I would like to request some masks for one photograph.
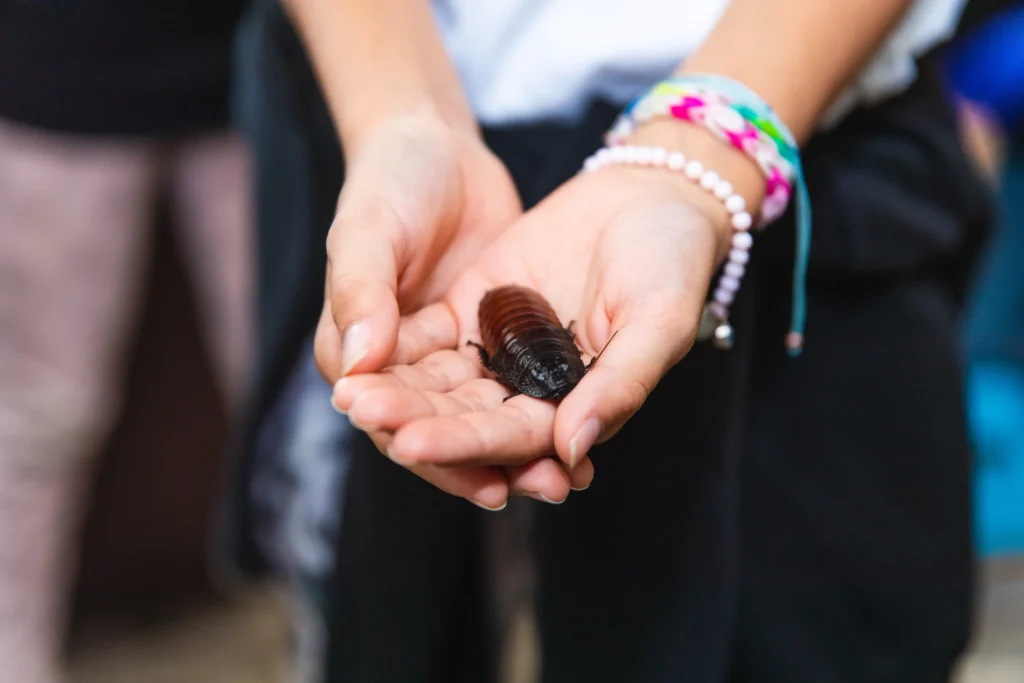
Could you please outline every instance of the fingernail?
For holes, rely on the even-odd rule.
[[[593,445],[600,431],[600,425],[597,419],[592,417],[586,421],[583,425],[577,432],[570,442],[569,465],[570,469],[574,468],[583,456],[585,456]]]
[[[525,491],[518,494],[550,505],[559,505],[565,502],[565,500],[559,501],[555,501],[538,492],[525,492]]]
[[[497,512],[502,510],[506,507],[508,503],[507,498],[506,501],[499,507],[494,508],[488,507],[482,504],[475,501],[471,501],[480,508],[490,512]]]
[[[344,416],[347,416],[347,413],[340,408],[337,404],[334,397],[333,392],[330,400],[330,404],[335,411]]]
[[[344,335],[342,354],[342,376],[348,375],[355,365],[359,363],[367,354],[369,350],[370,332],[369,325],[364,321],[359,321],[349,326]]]
[[[590,483],[586,486],[581,488],[577,488],[570,485],[570,489],[573,491],[578,492],[586,491],[590,486]]]

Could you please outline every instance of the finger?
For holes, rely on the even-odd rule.
[[[571,491],[582,491],[590,486],[594,475],[594,468],[590,458],[585,457],[573,471],[567,473],[563,465],[555,458],[545,457],[523,465],[508,468],[508,481],[511,495],[523,495],[552,504],[559,504],[565,501]]]
[[[500,405],[507,392],[493,380],[475,379],[458,386],[450,392],[423,391],[404,387],[382,387],[369,389],[358,395],[351,405],[349,415],[351,422],[361,430],[383,430],[394,431],[414,421],[442,416],[455,416],[476,411],[487,411]]]
[[[314,361],[320,375],[328,384],[332,384],[338,380],[341,375],[341,337],[330,310],[329,301],[325,300],[317,326],[314,339]]]
[[[510,495],[525,496],[549,504],[560,504],[564,502],[571,492],[571,481],[563,466],[555,459],[551,457],[544,457],[522,465],[507,468],[507,472]]]
[[[695,330],[670,330],[634,323],[620,329],[582,380],[559,405],[554,430],[555,447],[559,456],[571,469],[586,455],[594,444],[608,439],[639,409],[661,378],[693,345]]]
[[[320,374],[327,383],[332,384],[337,381],[341,374],[341,338],[331,312],[330,301],[330,288],[331,266],[328,260],[326,267],[323,304],[314,339],[314,362]]]
[[[488,409],[463,413],[459,415],[431,417],[413,421],[397,430],[388,455],[399,462],[413,464],[505,465],[522,464],[554,453],[553,434],[555,408],[551,403],[521,396],[502,403],[503,397],[496,392],[485,397]],[[501,388],[497,383],[491,382],[495,388]]]
[[[593,481],[595,474],[595,469],[592,461],[589,456],[583,456],[578,464],[568,472],[570,479],[570,488],[574,491],[580,492],[589,488]]]
[[[440,489],[452,495],[464,498],[470,502],[488,511],[498,511],[504,508],[511,493],[507,478],[499,467],[482,467],[448,468],[432,465],[422,465],[407,468],[413,473]],[[535,494],[557,496],[564,486],[556,475],[543,474],[534,476],[527,485],[536,487],[532,490]],[[368,435],[381,453],[385,453],[394,436],[388,431],[368,431]],[[560,465],[554,463],[559,470]]]
[[[508,468],[508,495],[523,495],[551,504],[558,504],[565,501],[571,490],[581,491],[588,488],[593,478],[593,464],[587,457],[571,472],[567,472],[563,465],[552,457],[539,459],[520,466]],[[470,468],[456,468],[433,465],[410,466],[410,471],[441,488],[451,492],[461,485],[458,476],[461,472],[479,469],[495,471],[494,467]],[[385,454],[393,439],[393,432],[386,430],[373,430],[367,432],[380,452]],[[482,503],[478,493],[474,501],[486,509],[494,504],[493,500]]]
[[[333,320],[341,339],[340,377],[355,372],[370,372],[379,370],[393,353],[398,335],[399,313],[397,298],[398,260],[394,245],[402,231],[393,214],[376,199],[365,199],[359,192],[347,197],[343,192],[338,214],[330,231],[327,248],[330,271],[327,296]]]
[[[446,349],[455,349],[458,342],[458,328],[456,320],[448,306],[443,303],[431,305],[402,318],[400,322],[396,348],[387,362],[387,366],[400,365],[409,365],[417,362],[434,352]]]
[[[332,400],[336,407],[344,412],[348,412],[356,397],[372,389],[401,388],[442,393],[450,391],[481,376],[482,368],[472,359],[455,351],[437,351],[412,366],[402,365],[392,366],[379,373],[348,376],[338,381],[333,388]]]
[[[409,467],[411,471],[436,487],[449,493],[466,499],[480,507],[490,511],[498,511],[505,507],[509,494],[508,481],[499,467],[473,467],[447,468],[429,465]]]

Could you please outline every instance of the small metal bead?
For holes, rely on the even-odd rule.
[[[802,335],[796,332],[787,333],[786,344],[787,348],[791,356],[797,356],[801,354],[803,347],[804,340]]]
[[[734,341],[734,337],[733,328],[727,323],[723,323],[716,328],[714,332],[714,343],[715,347],[724,350],[732,348]]]

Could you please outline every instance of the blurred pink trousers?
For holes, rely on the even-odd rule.
[[[250,357],[250,295],[253,273],[250,166],[244,145],[228,134],[174,143],[96,140],[43,132],[0,121],[0,682],[53,683],[60,681],[59,650],[63,638],[68,581],[75,570],[75,543],[92,455],[100,446],[120,411],[127,349],[144,293],[158,190],[170,192],[175,229],[199,296],[207,341],[228,400],[235,401],[242,390]]]

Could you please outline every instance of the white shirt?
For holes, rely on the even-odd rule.
[[[509,124],[547,119],[572,120],[580,115],[589,98],[602,96],[622,106],[671,72],[705,40],[728,5],[729,0],[434,0],[434,9],[444,41],[457,66],[477,117],[485,124]],[[868,66],[828,114],[825,124],[835,121],[858,102],[883,99],[908,87],[916,76],[914,58],[952,35],[967,0],[917,0]]]

